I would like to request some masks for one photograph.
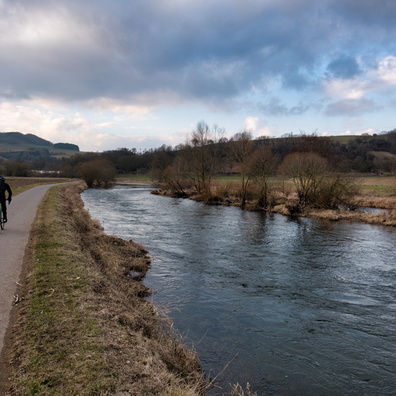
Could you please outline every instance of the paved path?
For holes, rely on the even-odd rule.
[[[29,237],[32,224],[35,218],[38,207],[47,191],[52,185],[44,185],[35,187],[13,197],[12,201],[7,210],[9,220],[6,224],[5,230],[0,230],[0,353],[3,349],[5,340],[6,331],[9,324],[13,300],[13,296],[16,294],[17,286],[21,273],[25,250]]]

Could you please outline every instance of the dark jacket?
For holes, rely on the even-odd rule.
[[[6,190],[8,193],[8,198],[9,200],[12,196],[12,191],[10,187],[7,183],[3,182],[0,182],[0,200],[5,201],[5,196]]]

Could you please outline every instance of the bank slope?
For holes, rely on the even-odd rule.
[[[112,236],[105,235],[98,224],[92,221],[80,198],[81,186],[75,184],[58,186],[51,189],[39,211],[33,231],[28,254],[28,271],[17,308],[17,320],[13,327],[11,346],[8,352],[9,380],[7,387],[7,395],[67,395],[199,395],[205,393],[205,383],[198,359],[194,351],[184,346],[167,321],[160,318],[154,306],[145,299],[150,292],[140,281],[150,266],[146,250],[138,244]]]

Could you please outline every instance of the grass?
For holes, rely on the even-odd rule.
[[[359,187],[361,197],[374,196],[383,198],[388,197],[395,197],[396,193],[396,176],[380,176],[368,174],[363,175],[359,174],[350,175],[350,176]],[[232,187],[237,187],[240,185],[241,179],[239,175],[233,175],[231,176],[217,176],[213,178],[213,183],[221,186],[228,185]],[[293,184],[291,180],[281,176],[274,176],[269,179],[269,186],[275,188],[284,187],[289,189],[293,188]]]
[[[149,183],[153,183],[152,177],[148,174],[120,174],[116,176],[116,180],[119,182],[134,182]]]
[[[337,142],[344,144],[348,144],[350,140],[351,141],[354,140],[360,136],[350,135],[340,135],[338,136],[329,136],[330,139]]]
[[[396,176],[355,176],[355,180],[361,188],[363,194],[372,194],[383,197],[395,195],[396,193]]]
[[[6,181],[12,189],[14,195],[20,193],[38,185],[51,184],[61,183],[75,180],[76,179],[62,178],[48,178],[42,177],[44,178],[36,177],[6,177]]]
[[[49,146],[32,145],[32,144],[21,145],[17,144],[16,145],[5,143],[0,143],[0,152],[5,154],[10,153],[21,153],[26,152],[43,149],[43,148],[48,150],[50,155],[55,158],[71,157],[71,156],[80,154],[82,152],[66,149],[62,149]]]
[[[49,195],[41,211],[34,230],[34,247],[31,251],[31,260],[34,264],[28,279],[29,286],[26,291],[26,303],[23,307],[19,327],[23,329],[24,338],[17,341],[17,354],[14,358],[20,362],[18,386],[13,384],[16,394],[53,394],[78,394],[78,388],[85,383],[95,388],[110,391],[113,385],[107,380],[112,371],[102,352],[103,348],[89,335],[98,335],[102,331],[79,307],[79,297],[86,293],[88,273],[81,263],[78,244],[64,233],[61,226],[61,218],[57,212],[57,198],[54,192]]]
[[[138,244],[105,234],[84,209],[80,196],[81,186],[74,184],[55,186],[51,189],[40,209],[33,229],[28,254],[28,274],[20,294],[24,298],[18,305],[18,319],[14,326],[12,344],[8,359],[11,369],[7,395],[169,395],[188,396],[203,394],[205,383],[197,357],[193,350],[186,347],[165,320],[160,318],[155,307],[144,298],[151,293],[139,280],[149,268],[149,260],[146,250]]]

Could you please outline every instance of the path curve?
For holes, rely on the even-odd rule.
[[[25,251],[28,242],[31,229],[34,220],[39,206],[49,188],[55,186],[52,184],[34,187],[24,192],[13,197],[12,201],[7,210],[9,220],[6,224],[5,230],[0,230],[0,353],[0,359],[4,358],[4,350],[6,333],[10,322],[13,301],[16,294],[22,271]]]

